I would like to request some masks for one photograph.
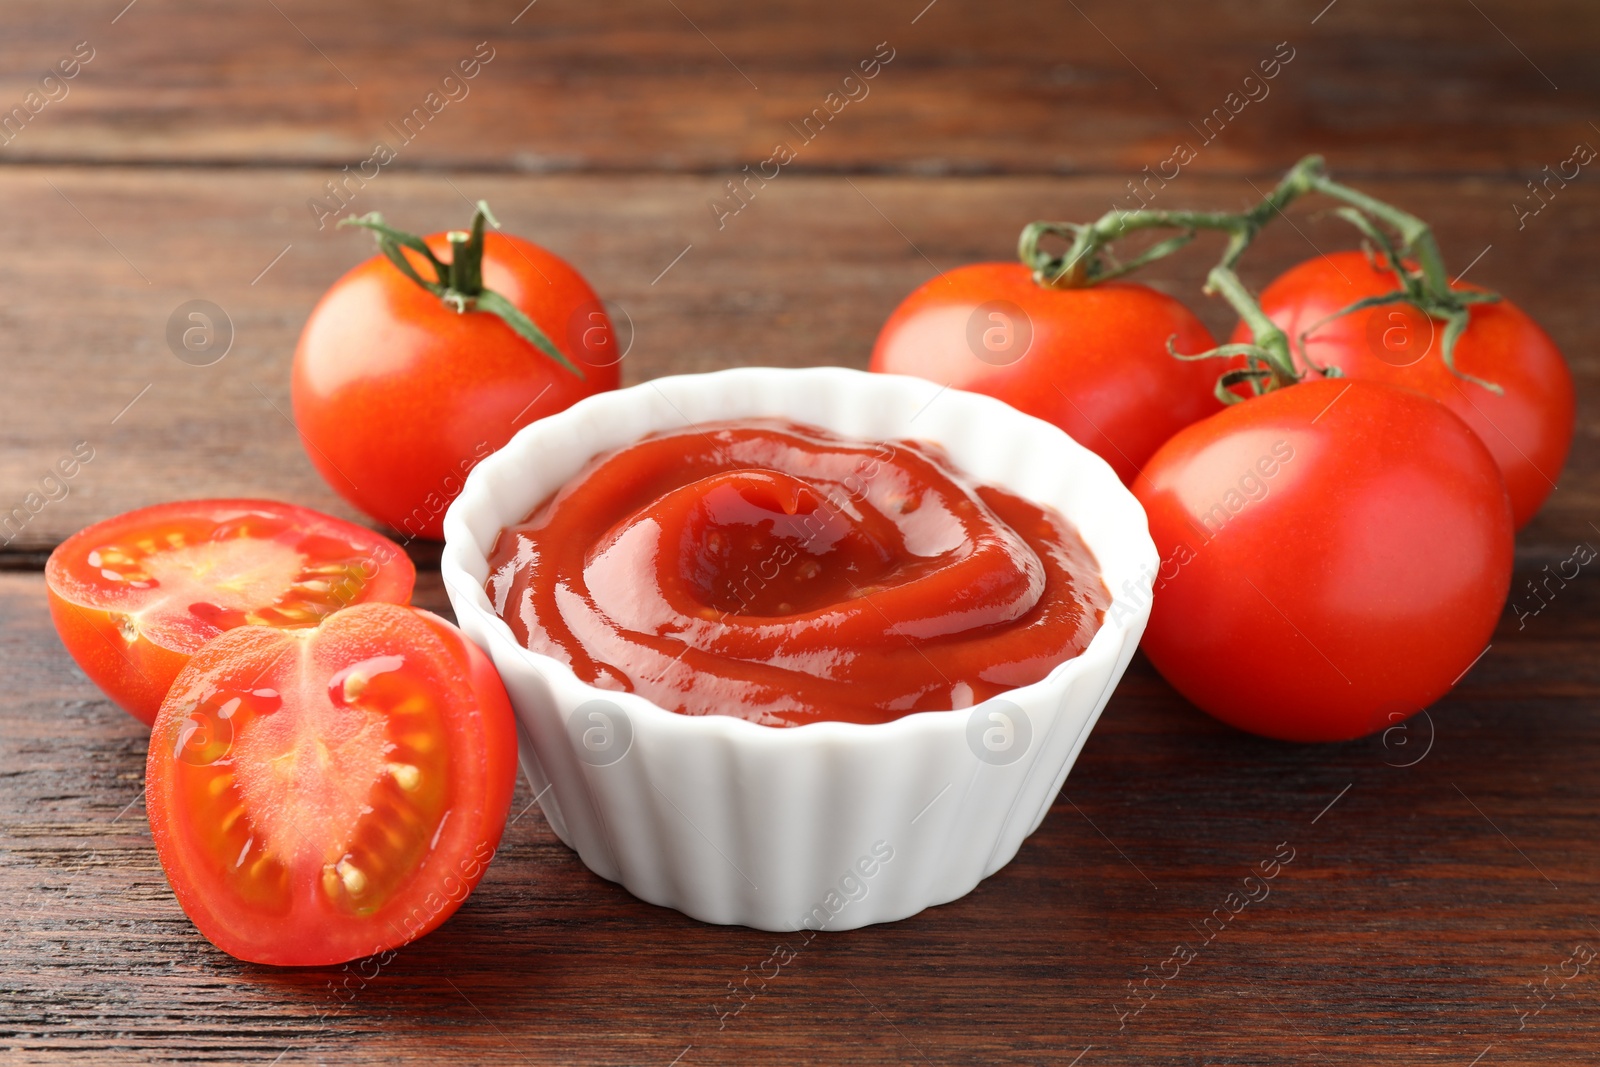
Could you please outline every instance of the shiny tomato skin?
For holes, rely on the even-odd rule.
[[[186,914],[213,944],[243,961],[282,966],[330,965],[391,950],[433,930],[451,916],[481,879],[500,841],[515,784],[517,741],[513,715],[503,685],[486,655],[449,623],[418,608],[368,603],[337,612],[316,630],[297,634],[253,626],[230,631],[198,652],[176,681],[152,732],[147,761],[147,801],[152,837],[171,886]]]
[[[1292,741],[1343,741],[1386,728],[1442,697],[1483,651],[1502,609],[1510,583],[1514,531],[1509,501],[1493,457],[1469,427],[1445,407],[1417,393],[1371,381],[1310,381],[1250,399],[1179,432],[1157,452],[1131,489],[1144,507],[1162,560],[1142,648],[1161,674],[1188,699],[1217,718],[1252,733]]]
[[[1461,372],[1500,385],[1503,396],[1449,372],[1441,356],[1443,324],[1433,322],[1409,305],[1390,305],[1367,309],[1323,323],[1307,335],[1306,353],[1315,365],[1339,367],[1347,376],[1411,388],[1439,400],[1469,424],[1489,448],[1504,475],[1519,529],[1534,516],[1559,479],[1573,437],[1576,410],[1573,381],[1565,360],[1548,334],[1514,303],[1503,298],[1495,303],[1471,306],[1469,326],[1455,345],[1455,364]],[[1355,301],[1401,288],[1393,270],[1378,267],[1360,251],[1343,251],[1305,261],[1279,276],[1261,294],[1262,309],[1289,335],[1297,353],[1300,333]],[[1248,340],[1242,326],[1232,339]]]
[[[1081,289],[1061,290],[1039,286],[1021,263],[991,262],[961,266],[925,283],[901,303],[881,329],[869,364],[872,371],[910,375],[1001,399],[1023,412],[1053,423],[1107,461],[1126,484],[1155,450],[1177,430],[1220,409],[1212,390],[1221,368],[1213,361],[1185,362],[1171,357],[1166,346],[1171,338],[1178,353],[1193,354],[1215,347],[1211,333],[1181,302],[1144,285],[1112,281]]]
[[[295,418],[310,459],[330,486],[367,514],[411,538],[440,539],[444,513],[472,467],[528,423],[621,383],[616,339],[606,311],[586,281],[565,261],[527,240],[489,232],[483,253],[483,284],[523,310],[585,376],[580,379],[516,334],[503,320],[487,312],[458,313],[405,276],[382,256],[371,257],[336,282],[314,309],[302,333],[294,359],[292,393]],[[448,243],[442,233],[425,239],[439,259],[449,261]],[[424,278],[430,276],[419,255],[407,253]]]
[[[268,500],[226,499],[172,502],[139,509],[99,522],[71,536],[52,552],[45,570],[50,612],[61,640],[77,664],[116,704],[150,726],[173,681],[195,651],[223,631],[252,620],[287,627],[314,626],[323,614],[365,601],[408,602],[415,582],[415,566],[400,546],[370,530],[303,507]]]

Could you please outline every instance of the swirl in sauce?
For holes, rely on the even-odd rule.
[[[818,428],[777,421],[740,419],[658,434],[596,458],[520,524],[503,529],[491,556],[487,595],[520,642],[569,665],[580,679],[602,688],[634,692],[683,714],[726,714],[777,727],[827,720],[877,723],[918,711],[969,707],[1012,688],[1035,682],[1088,646],[1110,601],[1093,556],[1071,525],[1053,510],[967,478],[936,445],[912,441],[873,443],[845,439]]]

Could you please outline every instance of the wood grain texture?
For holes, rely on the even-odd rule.
[[[12,254],[0,259],[0,288],[29,297],[0,306],[0,345],[7,353],[8,382],[0,397],[0,516],[24,502],[53,463],[82,439],[96,451],[64,499],[46,504],[12,530],[9,552],[38,552],[96,518],[175,497],[263,495],[352,515],[310,468],[289,417],[288,370],[298,332],[318,296],[344,270],[372,252],[369,237],[348,230],[319,233],[292,208],[316,175],[298,171],[13,168],[0,170]],[[794,175],[773,182],[719,230],[704,207],[718,183],[702,177],[393,175],[376,184],[359,210],[382,209],[397,223],[423,230],[460,223],[470,211],[467,198],[487,197],[509,229],[535,238],[576,264],[633,328],[624,381],[745,364],[864,366],[878,328],[899,299],[937,271],[979,259],[1007,258],[1021,224],[1036,217],[1089,218],[1105,210],[1116,189],[1104,178],[992,178],[955,181]],[[1471,279],[1503,290],[1543,323],[1569,357],[1582,396],[1578,439],[1561,486],[1526,537],[1541,542],[1584,534],[1600,506],[1600,365],[1591,341],[1597,324],[1590,296],[1593,250],[1600,241],[1600,186],[1573,183],[1520,231],[1510,205],[1520,190],[1514,181],[1464,178],[1374,182],[1373,192],[1428,212],[1457,271],[1472,263]],[[1328,205],[1306,203],[1251,250],[1245,273],[1258,284],[1300,259],[1355,243],[1345,223],[1313,215]],[[232,349],[214,366],[195,367],[175,358],[166,341],[167,320],[181,304],[200,297],[225,308],[235,328]],[[1163,263],[1147,277],[1202,310],[1218,333],[1232,328],[1225,307],[1200,295],[1200,281],[1217,248],[1208,244]],[[1163,191],[1171,203],[1238,206],[1271,178],[1185,178]]]
[[[1537,1015],[1526,984],[1556,973],[1578,943],[1600,950],[1600,856],[1592,846],[1599,689],[1600,583],[1586,573],[1520,629],[1509,613],[1492,648],[1454,694],[1402,734],[1336,746],[1290,746],[1239,736],[1187,707],[1139,659],[1121,686],[1046,821],[1013,862],[966,898],[904,922],[813,940],[707,926],[640,902],[591,874],[557,841],[521,786],[504,843],[481,888],[444,927],[379,967],[279,971],[238,963],[205,943],[178,909],[156,862],[141,801],[144,732],[78,675],[50,629],[39,575],[0,574],[7,695],[0,712],[0,1032],[3,1061],[323,1063],[850,1064],[1079,1064],[1466,1064],[1490,1045],[1493,1064],[1587,1063],[1600,1027],[1600,973],[1581,976]],[[1293,854],[1263,899],[1203,928],[1254,868],[1286,843]],[[1128,984],[1159,972],[1180,943],[1196,955],[1136,1016]],[[736,1016],[728,988],[763,970],[772,977]],[[448,612],[436,575],[425,574],[418,601]],[[780,942],[799,952],[776,976],[763,964]]]
[[[0,150],[0,160],[316,164],[326,178],[369,157],[377,139],[398,147],[391,129],[484,41],[494,59],[399,152],[396,169],[732,171],[759,162],[886,40],[896,57],[791,165],[799,169],[948,173],[1109,171],[1130,177],[1191,141],[1201,152],[1195,170],[1247,171],[1263,160],[1328,150],[1370,170],[1536,172],[1595,135],[1600,72],[1593,60],[1600,10],[1586,0],[1420,0],[1402,5],[1345,0],[1242,0],[1196,5],[1091,0],[1065,5],[913,0],[744,3],[737,0],[587,4],[571,0],[317,4],[308,0],[238,5],[192,0],[73,0],[0,13],[0,104],[11,109],[81,40],[95,57]],[[1244,83],[1285,41],[1294,59],[1265,88]],[[1203,120],[1225,108],[1225,130],[1211,138]]]
[[[1527,590],[1583,542],[1600,545],[1600,365],[1592,251],[1600,245],[1600,186],[1588,168],[1519,228],[1529,180],[1600,138],[1600,8],[1586,0],[1253,0],[1005,5],[973,0],[846,2],[467,0],[454,4],[67,0],[0,6],[0,299],[0,526],[0,588],[0,1063],[43,1063],[843,1065],[1496,1065],[1593,1062],[1600,1033],[1600,967],[1571,982],[1538,1013],[1532,992],[1582,945],[1600,950],[1597,753],[1600,749],[1600,581],[1588,567],[1545,603]],[[299,329],[318,295],[372,246],[326,217],[377,210],[418,231],[458,226],[485,196],[506,224],[568,258],[608,297],[631,345],[625,381],[746,364],[863,366],[882,318],[913,286],[958,263],[1009,258],[1024,221],[1098,216],[1184,142],[1198,150],[1153,206],[1239,207],[1306,151],[1435,222],[1450,265],[1521,303],[1563,347],[1579,385],[1579,432],[1558,492],[1520,539],[1513,596],[1492,646],[1452,695],[1401,731],[1341,746],[1288,746],[1238,735],[1189,708],[1137,657],[1044,823],[1013,862],[965,898],[907,921],[810,941],[705,925],[642,903],[593,875],[556,840],[525,787],[487,880],[454,918],[383,966],[276,971],[235,962],[203,941],[176,905],[152,850],[142,802],[145,732],[78,673],[50,628],[39,570],[49,549],[84,523],[185,495],[273,495],[355,518],[306,462],[289,417],[288,366]],[[1308,203],[1266,233],[1245,264],[1252,284],[1351,237]],[[201,368],[176,359],[165,336],[175,308],[196,298],[224,307],[234,334],[225,359]],[[793,130],[883,40],[895,58],[810,141]],[[1190,301],[1220,334],[1232,318],[1197,294],[1213,246],[1166,261],[1147,280]],[[483,41],[494,58],[404,144],[394,130]],[[781,141],[797,156],[731,216],[726,182]],[[1231,911],[1244,877],[1281,847],[1294,850],[1264,899]],[[47,502],[42,477],[81,440],[95,450],[62,499]],[[1294,51],[1262,100],[1228,104],[1282,41]],[[415,544],[420,604],[447,613],[433,546]],[[776,944],[799,954],[735,1015],[732,984],[760,985]],[[94,55],[62,89],[39,80],[83,40]],[[366,181],[349,179],[382,138],[397,154]],[[1160,982],[1180,944],[1194,958]]]

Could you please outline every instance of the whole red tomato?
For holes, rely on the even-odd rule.
[[[1296,741],[1346,740],[1388,727],[1443,696],[1484,650],[1505,602],[1511,574],[1514,530],[1508,497],[1493,457],[1469,427],[1444,406],[1416,392],[1361,380],[1318,380],[1290,386],[1241,403],[1179,432],[1154,455],[1132,488],[1146,510],[1162,562],[1142,648],[1161,674],[1187,698],[1217,718],[1255,734]]]
[[[1504,390],[1500,395],[1451,371],[1442,358],[1443,326],[1408,303],[1369,308],[1322,322],[1357,300],[1401,289],[1394,270],[1376,265],[1359,251],[1344,251],[1306,261],[1278,277],[1261,294],[1262,309],[1290,336],[1292,349],[1298,353],[1300,332],[1308,330],[1306,354],[1314,365],[1338,367],[1347,376],[1411,388],[1439,400],[1469,424],[1488,447],[1505,477],[1517,526],[1526,525],[1555,487],[1570,446],[1575,424],[1575,393],[1568,367],[1553,341],[1528,315],[1508,300],[1471,305],[1469,325],[1455,345],[1454,360],[1460,373],[1494,383]],[[1249,330],[1241,325],[1232,339],[1248,342]]]
[[[1215,347],[1208,329],[1180,301],[1142,285],[1112,281],[1075,289],[1048,288],[1035,282],[1029,269],[1020,263],[978,263],[951,270],[919,287],[894,311],[879,334],[870,363],[872,371],[920,376],[934,382],[995,397],[1023,412],[1051,422],[1106,460],[1126,484],[1156,449],[1177,430],[1221,408],[1212,391],[1219,370],[1212,364],[1176,360],[1168,351],[1169,339],[1179,353],[1193,354]]]
[[[482,214],[474,221],[481,240],[481,271],[468,269],[460,300],[433,290],[451,288],[444,278],[431,289],[403,273],[386,255],[373,256],[339,279],[317,305],[303,331],[294,360],[292,390],[295,417],[310,458],[329,485],[368,515],[411,537],[441,538],[444,513],[472,467],[527,424],[620,383],[618,344],[603,306],[585,280],[561,258],[525,240],[492,232],[482,235]],[[471,291],[474,282],[522,312],[576,370],[566,368],[485,307],[488,298]],[[415,248],[400,243],[399,252],[424,282],[431,282],[432,266]],[[423,239],[435,257],[448,266],[455,254],[445,233]]]

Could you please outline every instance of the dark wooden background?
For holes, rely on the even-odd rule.
[[[994,4],[978,0],[746,3],[706,0],[312,3],[305,0],[39,0],[0,5],[0,113],[21,104],[46,70],[87,40],[94,58],[0,150],[0,351],[0,511],[22,503],[56,459],[87,440],[95,459],[0,549],[0,1057],[6,1062],[787,1064],[1568,1064],[1597,1062],[1600,964],[1561,985],[1575,950],[1600,950],[1599,579],[1587,568],[1536,614],[1523,583],[1600,538],[1600,374],[1594,257],[1600,246],[1600,175],[1587,168],[1518,228],[1529,180],[1600,139],[1600,9],[1588,0],[1284,0],[1280,2]],[[74,670],[47,621],[40,567],[51,546],[90,520],[174,497],[251,493],[351,514],[316,478],[288,421],[288,361],[315,297],[371,247],[361,235],[318,228],[309,205],[483,41],[495,58],[351,203],[421,231],[462,224],[472,199],[488,197],[504,223],[572,260],[632,326],[626,380],[747,363],[864,365],[877,326],[902,295],[943,267],[1008,255],[1025,220],[1096,216],[1183,141],[1200,150],[1157,203],[1237,206],[1304,152],[1323,151],[1338,172],[1434,219],[1450,263],[1525,305],[1563,346],[1581,389],[1578,436],[1558,493],[1519,540],[1516,590],[1492,647],[1457,690],[1404,733],[1339,746],[1293,747],[1236,735],[1184,705],[1140,659],[1122,684],[1045,824],[1012,864],[963,900],[898,924],[817,939],[734,1018],[727,992],[771,954],[775,936],[706,926],[643,904],[590,874],[555,839],[523,788],[501,852],[482,887],[447,925],[377,970],[280,972],[236,963],[199,938],[170,895],[152,850],[141,798],[145,733]],[[720,231],[707,204],[742,165],[756,163],[884,40],[896,58]],[[224,307],[234,328],[228,356],[208,368],[181,363],[165,342],[168,316],[192,298]],[[1261,241],[1246,269],[1255,282],[1350,235],[1307,205]],[[1194,129],[1283,41],[1295,57],[1209,145]],[[1197,927],[1284,841],[1294,861],[1209,944]],[[1199,954],[1136,1015],[1130,985],[1160,970],[1180,942]],[[1195,299],[1207,252],[1167,261],[1151,280]],[[426,550],[419,601],[447,608]]]

